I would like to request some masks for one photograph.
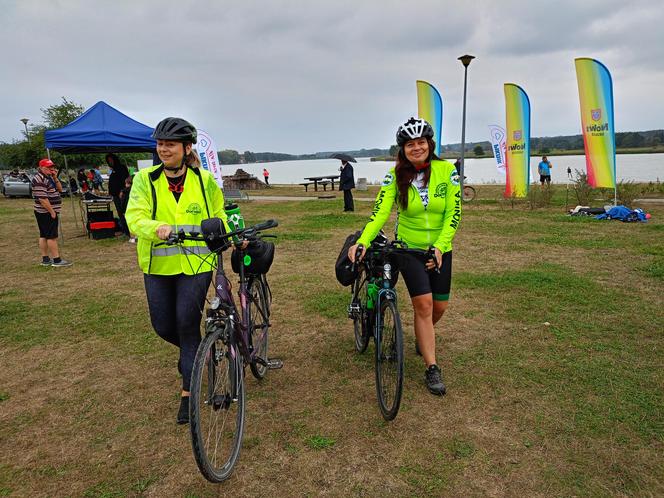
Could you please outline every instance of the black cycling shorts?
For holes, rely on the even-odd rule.
[[[50,213],[39,213],[35,211],[35,215],[37,222],[39,228],[40,238],[51,239],[58,239],[58,215],[56,212],[56,217],[55,219],[51,217]]]
[[[439,273],[427,270],[424,263],[421,258],[407,254],[403,254],[399,255],[398,267],[408,289],[409,294],[411,298],[421,295],[431,293],[435,301],[445,301],[449,300],[450,289],[451,285],[452,261],[452,251],[442,254],[442,264]]]

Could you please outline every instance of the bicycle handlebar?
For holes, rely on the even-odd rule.
[[[201,241],[209,242],[207,241],[227,240],[234,237],[248,239],[255,238],[258,233],[264,230],[274,228],[278,226],[278,222],[274,219],[270,219],[250,227],[247,227],[223,234],[218,234],[214,233],[206,235],[196,232],[190,232],[188,236],[182,228],[177,232],[171,232],[168,238],[165,242],[168,245],[174,245],[182,242],[186,240]]]
[[[386,246],[369,246],[368,248],[364,248],[361,244],[357,247],[355,265],[359,264],[359,256],[364,252],[384,255],[395,254],[411,254],[426,261],[433,260],[434,264],[434,270],[436,273],[440,273],[440,269],[437,264],[435,256],[435,250],[432,246],[427,250],[404,247],[404,243],[399,240],[389,242]]]

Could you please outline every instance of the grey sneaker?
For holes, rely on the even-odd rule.
[[[73,263],[68,261],[64,259],[59,259],[61,260],[57,262],[53,261],[51,264],[51,266],[56,267],[67,267],[72,266]]]
[[[425,381],[428,389],[432,394],[441,396],[446,393],[446,387],[443,382],[442,378],[441,369],[435,364],[428,367],[425,372]]]

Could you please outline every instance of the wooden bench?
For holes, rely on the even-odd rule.
[[[305,183],[300,183],[300,185],[304,186],[306,193],[308,190],[308,186],[312,185],[314,183],[312,182],[303,182]]]
[[[308,186],[312,185],[313,184],[316,191],[318,186],[323,186],[323,190],[326,191],[326,187],[332,182],[329,181],[318,181],[314,182],[308,182],[300,183],[300,185],[304,186],[306,193],[308,190]]]
[[[233,199],[234,200],[245,200],[249,198],[249,196],[245,193],[238,189],[224,189],[223,193],[224,195],[224,199],[227,200]]]

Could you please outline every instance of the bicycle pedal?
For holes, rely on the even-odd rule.
[[[277,358],[269,358],[267,362],[266,363],[267,368],[271,370],[281,369],[282,368],[284,364],[282,360]]]

